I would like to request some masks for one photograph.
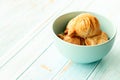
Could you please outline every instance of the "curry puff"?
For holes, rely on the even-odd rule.
[[[91,45],[95,45],[103,43],[107,41],[108,39],[108,38],[107,34],[100,29],[100,24],[97,18],[93,15],[89,13],[83,13],[75,17],[69,21],[63,34],[58,34],[59,37],[63,40],[67,42],[79,45],[87,45],[87,46]]]

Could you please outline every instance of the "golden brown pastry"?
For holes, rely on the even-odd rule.
[[[67,35],[61,34],[59,34],[58,37],[59,37],[63,40],[70,43],[79,45],[83,44],[83,40],[81,43],[80,39],[81,41],[80,37],[75,37],[77,36],[72,37]]]
[[[108,39],[108,37],[106,33],[104,32],[103,31],[100,35],[89,38],[86,38],[85,40],[85,44],[88,45],[95,45],[103,43],[107,41]]]
[[[66,28],[65,33],[66,33],[70,36],[74,36],[72,35],[78,36],[83,38],[90,37],[97,35],[101,33],[100,26],[100,25],[96,17],[88,13],[83,13],[77,16],[71,20],[69,22]]]
[[[63,34],[58,34],[58,38],[59,37],[63,40],[67,42],[79,45],[84,45],[88,46],[91,45],[95,45],[103,43],[107,41],[108,39],[108,37],[106,33],[101,31],[99,22],[96,17],[88,13],[83,13],[79,15],[69,21],[69,23],[68,23],[66,28]]]

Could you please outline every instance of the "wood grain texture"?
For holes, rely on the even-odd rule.
[[[93,4],[87,9],[90,11],[94,11],[104,15],[105,16],[107,16],[112,22],[117,29],[117,34],[116,38],[115,43],[109,54],[102,60],[96,68],[94,72],[93,72],[88,80],[119,80],[120,78],[120,68],[119,70],[120,64],[119,65],[120,58],[120,53],[119,55],[120,51],[119,49],[120,47],[119,43],[120,41],[120,30],[119,23],[120,19],[119,15],[120,11],[119,8],[120,4],[119,6],[120,2],[117,0],[113,0],[115,1],[111,0],[112,1],[107,0],[106,1],[102,0],[100,1],[95,1],[94,4]]]
[[[89,76],[93,71],[96,67],[99,62],[97,62],[89,64],[78,64],[70,62],[69,63],[65,65],[57,75],[57,76],[54,77],[53,80],[80,80],[78,79],[83,80],[87,80],[87,79]]]
[[[54,45],[51,45],[49,49],[46,51],[45,52],[32,66],[21,75],[18,77],[18,80],[52,80],[53,77],[58,73],[62,66],[63,67],[65,65],[68,60],[59,53],[59,52]]]
[[[17,80],[15,79],[22,80],[119,80],[120,78],[120,71],[119,67],[120,67],[119,61],[120,59],[119,54],[120,52],[118,43],[120,42],[120,29],[119,24],[120,18],[119,16],[120,12],[119,8],[120,4],[119,0],[105,0],[99,0],[101,1],[93,0],[69,0],[71,1],[65,0],[0,0],[0,11],[1,9],[0,18],[0,71],[0,80]],[[76,64],[67,59],[63,56],[59,52],[54,45],[54,40],[52,36],[51,29],[54,20],[59,16],[65,13],[71,12],[74,11],[82,11],[82,10],[86,11],[90,11],[97,12],[104,15],[110,19],[115,25],[118,29],[117,30],[118,32],[116,38],[115,43],[112,49],[108,55],[100,62],[98,62],[90,64]]]
[[[1,44],[5,43],[7,45],[1,45],[1,49],[2,48],[6,50],[3,50],[8,52],[0,52],[2,53],[0,59],[1,62],[0,67],[0,79],[16,79],[26,68],[32,64],[37,57],[44,52],[51,43],[53,41],[48,37],[47,39],[47,36],[49,36],[49,30],[45,31],[43,29],[45,28],[48,23],[47,22],[51,21],[53,16],[52,16],[54,13],[54,16],[65,7],[69,4],[69,2],[64,5],[62,4],[67,1],[55,1],[54,3],[48,0],[44,0],[42,4],[43,5],[39,5],[36,7],[32,8],[33,4],[32,6],[31,3],[27,1],[23,2],[19,7],[14,7],[13,12],[11,9],[11,14],[7,15],[13,20],[8,19],[9,20],[11,21],[10,24],[15,26],[6,27],[4,28],[2,27],[0,28],[4,30],[1,33],[1,35],[4,34],[4,38],[1,38]],[[40,38],[35,38],[36,35],[43,30],[45,32],[40,33],[39,37]],[[32,44],[31,44],[31,40],[35,39],[34,38],[38,40],[36,42]],[[50,10],[53,9],[49,14],[48,13],[49,9]],[[10,45],[10,41],[14,42]],[[59,3],[59,6],[57,6],[55,5]],[[40,2],[36,4],[40,4],[42,2]],[[33,53],[31,54],[28,56],[29,53]],[[44,10],[42,9],[39,8],[44,8]],[[3,4],[7,4],[6,2]],[[49,26],[46,28],[50,28]],[[29,43],[32,45],[28,45]],[[35,52],[38,51],[39,49],[39,52]],[[21,36],[21,37],[19,36],[20,34]],[[14,41],[15,39],[16,43]],[[50,42],[48,41],[49,39],[50,41]],[[36,43],[38,41],[37,45]],[[15,37],[10,37],[13,36]],[[45,5],[45,9],[44,7]],[[18,40],[17,38],[18,36]],[[40,41],[40,45],[39,43]],[[37,50],[36,48],[37,46]],[[54,7],[55,6],[57,7]],[[14,14],[16,15],[13,15]],[[6,20],[7,21],[7,18]],[[7,22],[8,23],[9,21]],[[14,33],[15,32],[17,33]],[[48,42],[45,42],[46,41]],[[27,47],[28,46],[30,47]],[[34,49],[36,50],[33,50]],[[21,69],[23,70],[20,70]],[[8,77],[5,77],[6,76]]]
[[[24,71],[25,71],[25,69],[31,65],[40,55],[42,55],[45,50],[52,44],[53,40],[50,36],[49,32],[48,34],[47,32],[49,27],[46,28],[48,29],[45,29],[36,36],[33,40],[28,43],[27,44],[23,49],[16,53],[18,54],[15,56],[10,60],[9,61],[9,62],[4,65],[5,66],[1,68],[0,71],[0,76],[1,74],[0,79],[6,80],[9,79],[16,79],[18,76],[19,75]],[[6,75],[7,77],[4,76]],[[41,36],[42,35],[44,36]]]
[[[97,67],[95,71],[94,71],[89,79],[90,80],[119,80],[120,78],[120,68],[119,70],[120,64],[119,63],[120,59],[119,52],[120,52],[119,48],[120,46],[116,43],[118,42],[120,41],[120,40],[117,40],[115,45],[114,46],[112,50],[110,51],[109,55],[106,56],[100,63]]]
[[[55,68],[59,70],[57,72],[53,72],[55,73],[50,75],[52,76],[49,75],[48,77],[48,73],[43,72],[39,66],[39,63],[41,64],[41,59],[40,57],[39,61],[35,62],[36,63],[32,65],[34,66],[32,66],[24,73],[18,78],[21,80],[25,80],[23,79],[27,80],[32,79],[37,79],[44,80],[42,79],[51,80],[65,80],[76,79],[74,80],[80,79],[84,79],[84,80],[88,78],[91,73],[95,68],[99,62],[91,64],[86,65],[74,64],[70,62],[72,61],[68,61],[67,63],[65,63],[64,62],[66,60],[62,59],[60,60],[63,61],[62,65],[61,63],[62,66],[60,68],[59,66]],[[74,4],[72,4],[64,10],[61,14],[62,14],[66,12],[72,11],[73,10],[72,6],[76,5],[78,1],[75,1]],[[52,72],[51,68],[50,68],[47,66],[46,65],[50,63],[46,62],[48,63],[45,65],[41,65],[44,70],[49,71],[47,72]],[[50,50],[49,52],[47,51],[47,54],[51,54],[52,53],[53,55],[52,49],[54,49],[54,52],[57,52],[56,48],[54,47],[51,48],[51,47],[47,50]],[[83,9],[85,5],[83,7],[83,5],[78,9],[81,10]],[[88,5],[89,2],[86,2],[85,0],[84,4]],[[53,57],[49,56],[48,55],[48,59],[50,59]],[[35,67],[39,67],[36,69],[38,70],[37,72]],[[80,1],[78,2],[83,3],[83,1]],[[57,56],[54,56],[58,58],[59,56],[55,55]],[[72,8],[72,10],[68,10],[70,9]],[[63,62],[65,65],[63,66]],[[60,54],[58,53],[57,53],[55,54]],[[56,61],[58,60],[56,59],[55,59]],[[43,75],[43,77],[40,76]],[[43,63],[45,62],[44,60]],[[73,74],[70,73],[72,72]],[[67,77],[70,76],[72,77]],[[44,55],[43,57],[45,57]],[[47,61],[49,60],[45,60]],[[75,7],[74,8],[75,10]],[[32,76],[33,75],[35,76]]]
[[[17,52],[18,52],[39,32],[48,24],[47,22],[51,21],[55,16],[55,14],[57,14],[65,7],[69,4],[69,2],[65,5],[61,7],[65,1],[55,1],[54,3],[48,0],[41,1],[39,0],[34,1],[30,0],[24,0],[26,1],[19,2],[18,1],[19,5],[12,5],[12,2],[8,3],[7,1],[4,1],[3,4],[7,6],[8,8],[4,8],[6,9],[10,8],[8,7],[11,6],[14,6],[9,9],[11,10],[6,10],[2,17],[4,18],[0,18],[1,19],[5,19],[0,21],[3,21],[0,27],[0,37],[1,35],[0,42],[0,67],[1,67],[9,60],[14,56],[15,56]],[[59,6],[56,6],[57,3],[59,3]],[[34,7],[32,8],[33,5],[32,5],[34,2]],[[36,2],[36,6],[35,8],[35,4]],[[44,10],[42,9],[43,7],[44,9]],[[48,11],[50,10],[52,10],[52,11]],[[8,5],[6,4],[10,4]],[[44,7],[45,5],[45,9]],[[47,13],[49,12],[49,14]],[[39,5],[40,4],[42,5]],[[57,7],[54,7],[55,6]],[[49,10],[48,9],[49,7]]]
[[[50,0],[38,1],[40,0],[33,1],[26,0],[22,2],[18,2],[18,5],[13,5],[13,2],[7,1],[9,2],[5,1],[3,4],[5,5],[2,6],[1,4],[1,9],[3,9],[1,14],[0,17],[1,15],[0,22],[1,20],[0,27],[0,32],[1,30],[0,34],[1,38],[0,39],[0,56],[4,55],[6,53],[10,51],[8,50],[12,50],[10,49],[16,45],[14,44],[16,44],[25,37],[27,37],[27,36],[31,31],[31,33],[34,32],[35,29],[39,29],[44,28],[40,25],[44,25],[50,18],[54,14],[55,14],[63,9],[66,5],[61,7],[61,6],[63,3],[63,1],[58,1],[54,3],[54,4],[49,1]],[[34,6],[33,8],[33,2],[35,6],[35,2],[36,3],[36,7]],[[59,6],[56,6],[57,3],[59,3]],[[4,9],[4,6],[8,7]],[[14,1],[14,4],[17,4],[17,2],[15,3]],[[9,7],[13,6],[12,7],[12,9]],[[11,9],[9,10],[8,10],[9,8]],[[51,10],[53,11],[49,11],[50,10]],[[49,12],[49,14],[47,13]],[[39,5],[40,4],[42,5]],[[57,7],[54,7],[55,6]]]

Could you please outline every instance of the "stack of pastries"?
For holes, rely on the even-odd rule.
[[[100,24],[97,18],[93,15],[89,13],[83,13],[79,15],[69,21],[64,32],[65,33],[58,34],[58,38],[59,37],[63,40],[67,42],[79,45],[87,45],[87,46],[91,45],[95,45],[103,43],[107,41],[108,39],[108,35],[100,29]]]

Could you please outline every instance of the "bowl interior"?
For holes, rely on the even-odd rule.
[[[86,13],[86,12],[82,11],[78,12],[72,12],[61,16],[56,19],[53,25],[53,31],[56,35],[60,33],[64,32],[65,29],[68,22],[73,18],[78,15],[82,13]],[[111,22],[105,17],[100,15],[93,12],[87,12],[88,13],[90,13],[97,17],[97,19],[98,19],[100,24],[101,30],[107,33],[109,37],[109,39],[112,39],[113,36],[114,38],[116,31],[112,23],[113,22]]]
[[[53,33],[55,40],[56,38],[55,42],[56,46],[61,53],[66,57],[71,59],[73,62],[80,63],[88,63],[96,61],[101,59],[109,52],[112,47],[116,33],[116,31],[115,27],[112,23],[111,21],[110,21],[105,17],[96,13],[92,12],[87,12],[88,13],[90,13],[97,17],[97,18],[99,21],[101,30],[107,33],[109,38],[109,40],[107,42],[100,45],[90,46],[82,46],[69,43],[62,40],[58,37],[57,38],[57,34],[64,32],[65,29],[68,22],[73,18],[82,13],[86,13],[86,12],[82,11],[78,12],[73,12],[66,14],[63,15],[57,18],[53,24]]]

